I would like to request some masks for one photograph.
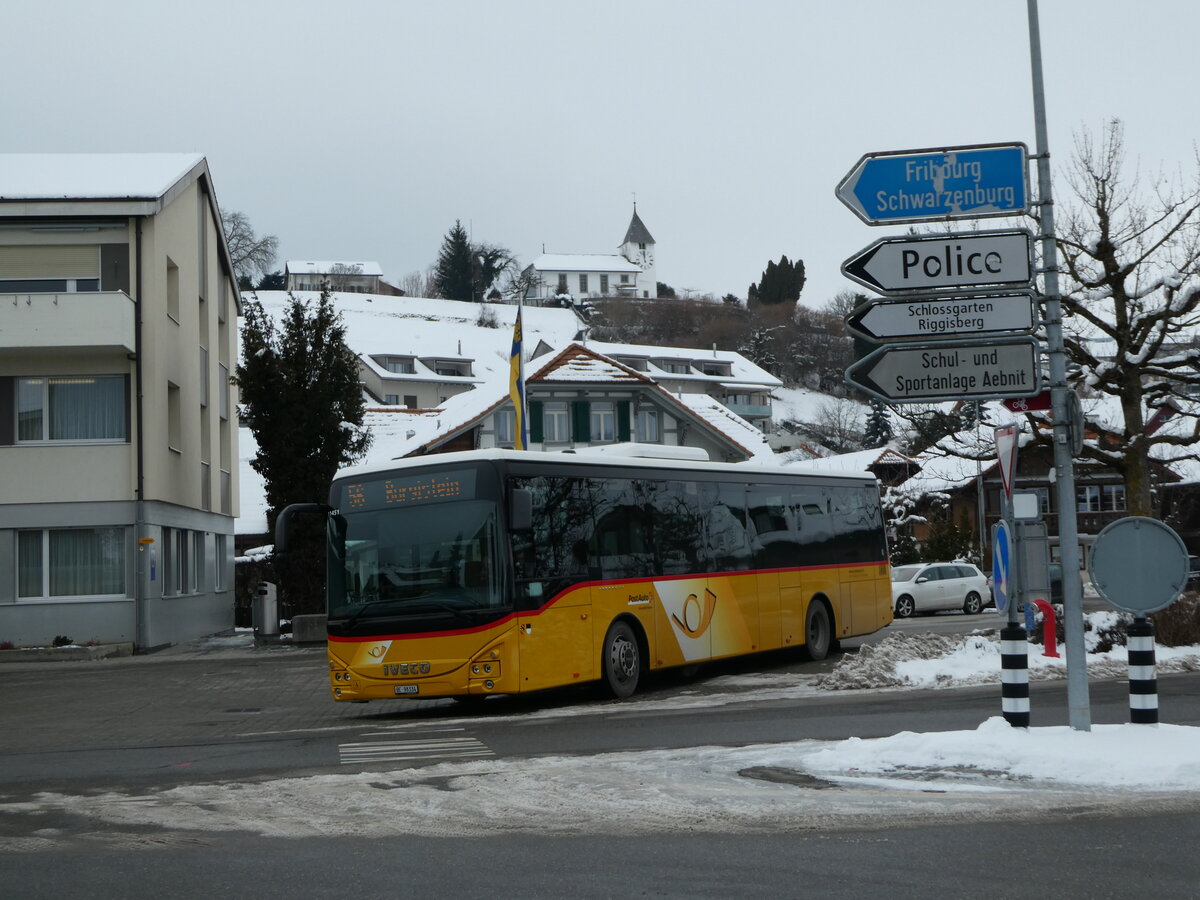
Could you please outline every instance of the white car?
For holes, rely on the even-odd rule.
[[[906,618],[918,612],[930,612],[939,610],[960,609],[967,614],[977,614],[982,611],[989,589],[987,578],[977,567],[968,563],[957,562],[953,563],[925,563],[892,567],[891,574],[894,612],[897,618]]]

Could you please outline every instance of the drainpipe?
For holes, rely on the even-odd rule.
[[[142,222],[139,216],[136,220],[134,275],[135,305],[135,366],[134,381],[135,403],[134,426],[136,437],[134,447],[136,472],[135,479],[135,499],[136,518],[135,531],[137,542],[136,558],[137,562],[134,588],[136,635],[136,648],[145,649],[151,646],[150,633],[148,587],[145,583],[146,564],[145,557],[147,553],[152,553],[154,545],[141,543],[147,537],[144,504],[144,444],[143,421],[143,307]]]

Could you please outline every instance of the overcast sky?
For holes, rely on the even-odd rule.
[[[5,6],[5,90],[0,92],[0,152],[193,151],[207,155],[221,207],[247,213],[258,231],[278,235],[281,259],[375,260],[393,282],[434,262],[444,233],[460,218],[476,240],[507,246],[525,263],[541,252],[616,251],[634,203],[657,242],[658,278],[679,289],[743,296],[769,260],[783,255],[804,260],[810,278],[802,298],[816,307],[852,284],[839,275],[841,261],[880,236],[902,232],[905,226],[865,226],[833,197],[836,184],[865,152],[993,142],[1035,143],[1025,0],[651,0],[470,2],[219,0],[183,7],[156,0],[14,0]],[[1189,0],[1041,0],[1040,9],[1052,157],[1062,166],[1071,155],[1073,131],[1124,119],[1131,159],[1191,170],[1200,123],[1194,48],[1200,29],[1200,3]]]

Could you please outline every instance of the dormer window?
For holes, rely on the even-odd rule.
[[[396,374],[415,374],[415,362],[413,357],[399,357],[391,356],[385,358],[384,365],[388,372]]]

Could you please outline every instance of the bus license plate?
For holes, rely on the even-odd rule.
[[[419,692],[419,685],[398,685],[394,687],[395,695],[418,694]]]

